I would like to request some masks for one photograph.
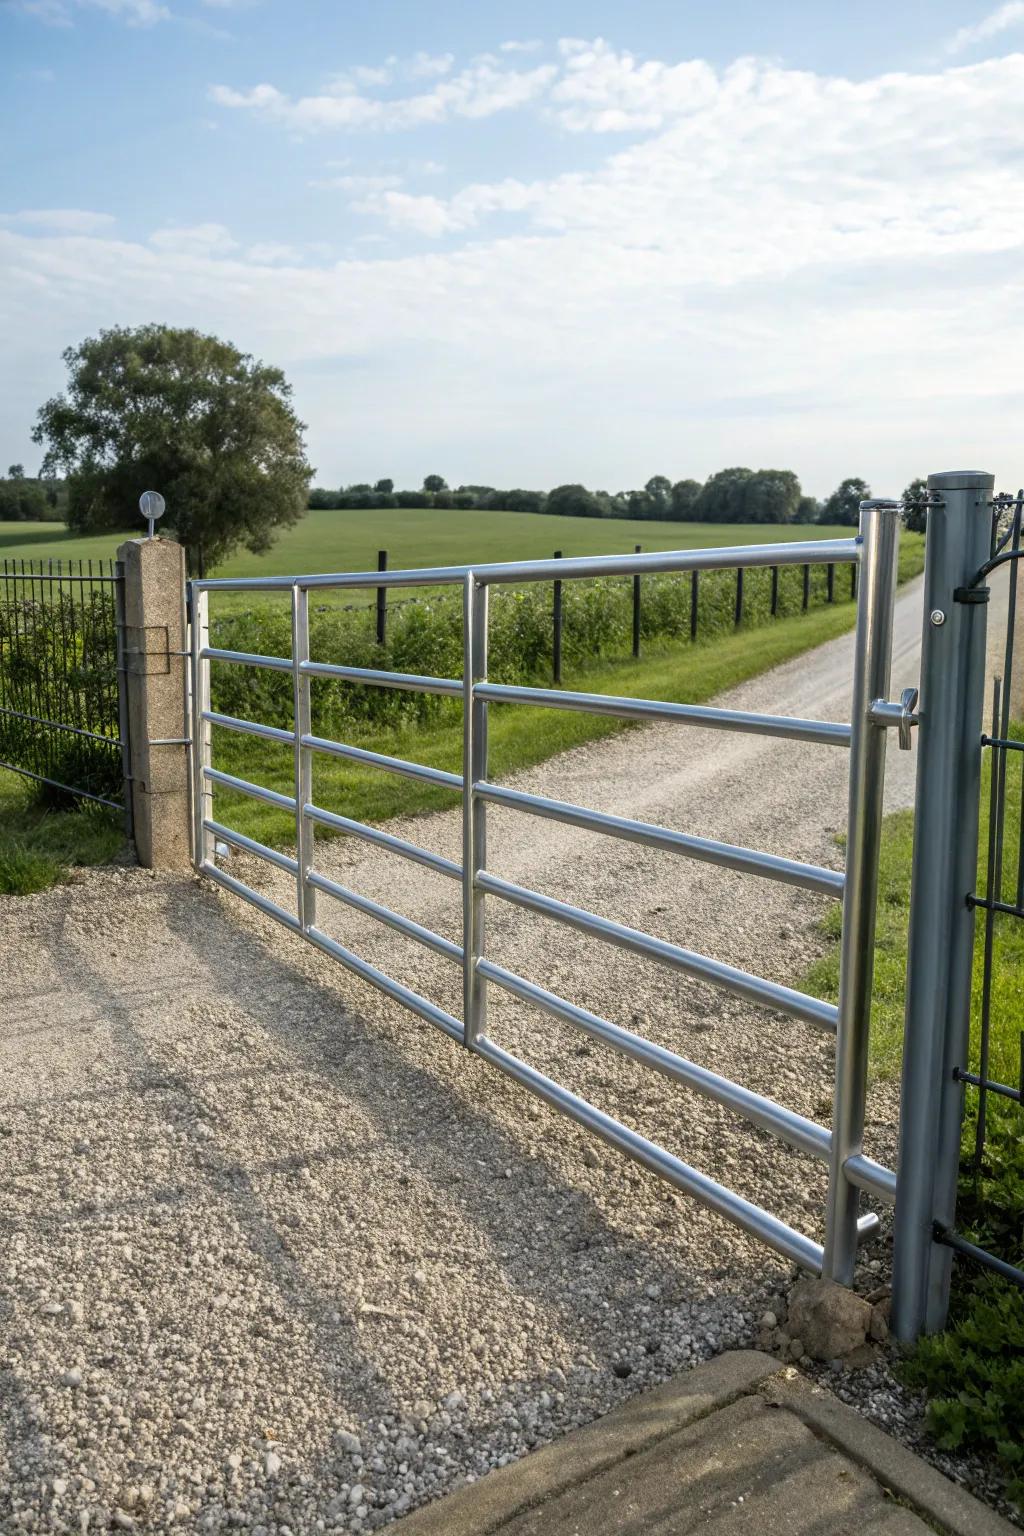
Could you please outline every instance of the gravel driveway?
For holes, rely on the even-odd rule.
[[[110,868],[43,895],[0,901],[4,986],[0,1031],[3,1269],[0,1297],[0,1527],[5,1530],[181,1529],[274,1531],[367,1530],[601,1412],[623,1397],[748,1336],[790,1272],[773,1254],[614,1153],[295,937],[207,882]],[[835,866],[845,813],[845,752],[668,726],[640,729],[566,755],[513,781],[564,799]],[[818,950],[824,898],[504,811],[493,811],[489,865],[499,874],[788,983]],[[827,1118],[833,1060],[828,1037],[492,900],[488,942],[493,957],[585,1005],[817,1118]],[[492,1034],[534,1064],[799,1227],[820,1237],[824,1169],[693,1096],[492,989]],[[458,890],[434,874],[351,842],[323,845],[319,865],[341,881],[458,938]],[[844,637],[728,694],[736,706],[837,719],[847,714],[853,639]],[[460,1013],[458,975],[453,965],[321,896],[320,924],[370,960]],[[899,598],[892,697],[916,676],[920,583]],[[449,812],[393,829],[457,858],[460,822]],[[871,1152],[893,1156],[892,1095],[882,1091],[871,1103]],[[890,742],[889,805],[910,803],[914,760]],[[237,856],[231,871],[290,902],[290,878]]]

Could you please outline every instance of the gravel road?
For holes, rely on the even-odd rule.
[[[109,868],[37,897],[1,900],[0,1129],[4,1159],[0,1371],[0,1529],[36,1531],[139,1530],[366,1531],[600,1413],[623,1397],[752,1334],[791,1272],[785,1262],[603,1146],[303,942],[206,881]],[[575,750],[513,782],[567,800],[838,867],[847,755],[837,749],[657,726]],[[824,898],[504,811],[493,812],[489,864],[499,874],[787,983],[817,954]],[[488,952],[526,976],[817,1118],[828,1118],[833,1051],[822,1034],[491,900]],[[735,1119],[492,989],[491,1033],[526,1059],[807,1232],[821,1236],[824,1170]],[[352,842],[321,846],[319,866],[348,885],[458,938],[457,889],[434,874]],[[844,637],[731,692],[722,703],[839,720],[848,710],[853,639]],[[320,924],[383,968],[460,1013],[455,967],[321,895]],[[898,601],[892,696],[916,677],[920,583]],[[393,830],[457,858],[459,819],[447,812]],[[894,1153],[891,1093],[871,1100],[870,1151],[887,1161]],[[889,743],[888,806],[911,802],[913,760]],[[236,855],[231,871],[290,902],[289,877]]]

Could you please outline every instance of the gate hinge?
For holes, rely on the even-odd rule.
[[[959,587],[954,590],[954,602],[971,605],[988,603],[990,596],[990,589],[984,585],[977,587]]]
[[[910,750],[912,743],[911,731],[919,722],[917,707],[919,695],[918,688],[908,687],[902,691],[899,703],[879,699],[873,702],[869,710],[869,717],[873,722],[887,727],[896,726],[898,730],[898,742],[900,750]]]

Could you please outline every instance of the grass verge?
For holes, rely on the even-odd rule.
[[[573,679],[575,689],[697,703],[849,630],[855,619],[855,605],[848,602],[701,644],[657,650],[638,662],[612,662],[581,669]],[[489,725],[490,773],[497,778],[536,764],[561,751],[635,727],[614,719],[533,707],[491,705]],[[372,822],[445,808],[460,803],[458,794],[374,769],[320,756],[314,762],[314,799],[322,806],[358,820]],[[462,771],[462,709],[455,703],[436,723],[351,733],[350,744],[452,771]],[[293,791],[292,749],[249,736],[214,730],[213,763],[237,775],[289,794]],[[294,823],[289,813],[218,786],[215,790],[215,815],[219,820],[273,847],[294,843]]]
[[[43,890],[61,881],[71,867],[109,863],[125,845],[121,814],[87,801],[66,809],[49,808],[40,802],[29,781],[11,772],[0,770],[0,894],[24,895]]]
[[[928,1426],[943,1449],[968,1448],[994,1454],[1006,1478],[1009,1498],[1024,1506],[1024,1292],[962,1260],[955,1264],[949,1327],[944,1333],[922,1340],[904,1366],[907,1381],[929,1394]],[[984,1156],[975,1168],[976,1091],[969,1088],[963,1132],[957,1224],[965,1236],[1021,1268],[1024,1260],[1024,1109],[1011,1101],[990,1096]],[[873,1072],[884,1077],[897,1077],[901,1061],[913,832],[912,813],[900,812],[885,819],[882,841],[871,1050]],[[990,1075],[1002,1083],[1016,1084],[1020,1074],[1021,1017],[1024,1010],[1024,921],[997,913],[994,926]],[[1003,901],[1015,901],[1017,874],[1014,856],[1021,813],[1020,777],[1011,764],[1007,775],[1006,838]],[[836,1000],[838,990],[838,942],[810,970],[804,982],[807,991]],[[983,970],[983,913],[979,912],[974,965],[970,1061],[978,1062]],[[987,758],[983,783],[978,888],[986,881],[990,762]],[[841,916],[837,907],[824,918],[825,931],[838,941]]]

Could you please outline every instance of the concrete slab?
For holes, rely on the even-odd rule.
[[[765,1354],[740,1350],[718,1358],[629,1403],[595,1423],[398,1522],[403,1536],[672,1536],[700,1531],[725,1536],[784,1531],[790,1536],[921,1536],[937,1531],[954,1536],[1008,1536],[1013,1527],[832,1396]]]

